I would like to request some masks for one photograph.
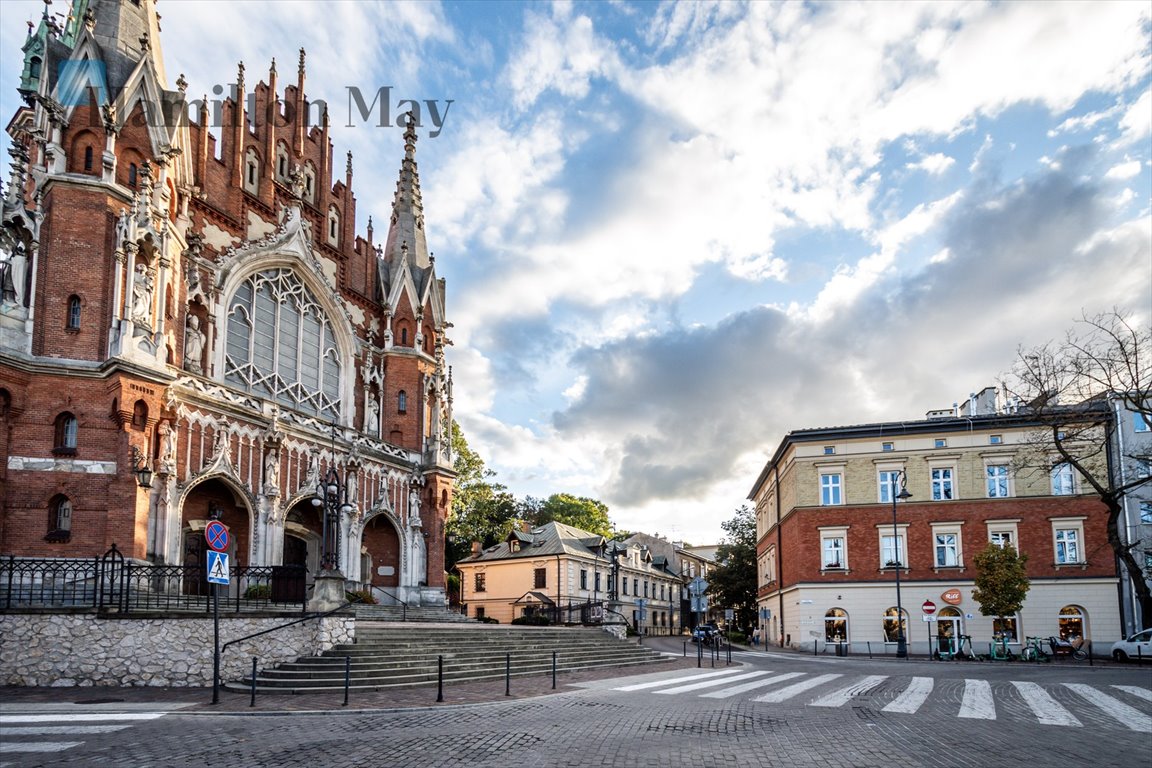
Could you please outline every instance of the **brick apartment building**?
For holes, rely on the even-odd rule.
[[[898,633],[896,569],[900,569],[901,606],[910,650],[919,654],[937,646],[941,637],[971,636],[976,650],[986,649],[995,632],[1006,632],[1015,644],[1030,636],[1076,636],[1108,642],[1121,635],[1115,557],[1106,537],[1107,509],[1066,463],[1048,471],[1026,469],[1022,458],[1035,439],[1038,425],[1024,413],[1008,413],[996,406],[996,390],[989,388],[958,410],[935,411],[922,420],[790,431],[760,474],[750,494],[757,514],[758,598],[765,636],[786,646],[811,648],[848,641],[853,650],[895,653]],[[1029,556],[1027,567],[1031,588],[1021,613],[1001,624],[981,614],[973,598],[973,557],[990,543],[1012,546]],[[921,622],[924,603],[935,605],[934,622]],[[912,495],[901,500],[901,489]]]
[[[63,26],[46,14],[25,42],[21,91],[27,103],[10,120],[12,177],[4,195],[0,241],[0,554],[71,558],[98,556],[114,545],[133,559],[193,565],[202,557],[204,525],[218,516],[233,532],[232,563],[240,565],[300,565],[316,572],[324,524],[312,501],[329,470],[335,470],[343,503],[332,522],[342,574],[414,604],[444,601],[443,528],[452,493],[451,421],[452,379],[445,362],[446,292],[426,243],[413,125],[408,126],[387,236],[377,241],[371,222],[359,229],[351,155],[337,166],[325,114],[318,115],[305,94],[306,62],[302,48],[294,78],[284,85],[274,63],[254,87],[241,64],[231,97],[190,110],[183,75],[172,89],[165,74],[155,0],[77,0]],[[151,486],[140,487],[134,469],[152,469]]]

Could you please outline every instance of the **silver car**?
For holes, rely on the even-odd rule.
[[[1148,628],[1125,639],[1116,642],[1112,645],[1111,656],[1118,661],[1125,661],[1131,659],[1152,660],[1152,628]]]

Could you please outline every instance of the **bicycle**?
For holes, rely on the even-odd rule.
[[[1084,660],[1088,658],[1088,653],[1082,638],[1078,642],[1074,642],[1053,636],[1047,639],[1049,644],[1053,658],[1058,658],[1061,656],[1070,656],[1073,660],[1080,661]]]
[[[1036,662],[1050,662],[1051,656],[1043,648],[1044,638],[1030,636],[1026,638],[1026,644],[1021,653],[1021,657],[1023,661]]]

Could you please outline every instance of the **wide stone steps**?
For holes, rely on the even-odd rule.
[[[306,657],[257,673],[255,689],[269,693],[304,693],[344,689],[346,669],[350,688],[362,691],[437,684],[441,658],[445,682],[457,682],[499,679],[506,675],[506,664],[512,677],[548,674],[552,669],[554,653],[557,672],[662,663],[668,657],[630,641],[621,641],[597,628],[555,628],[513,627],[478,624],[454,627],[406,624],[383,627],[358,622],[356,644],[336,647],[319,656]],[[244,693],[251,690],[251,676],[225,685],[225,689]]]
[[[398,622],[408,622],[462,624],[476,625],[475,620],[442,606],[430,606],[408,607],[393,605],[365,605],[361,604],[353,606],[358,620]]]

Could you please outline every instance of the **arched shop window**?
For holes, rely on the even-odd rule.
[[[269,269],[254,274],[242,283],[229,302],[225,368],[225,381],[249,392],[271,398],[282,404],[311,414],[335,419],[340,415],[342,363],[331,322],[312,294],[290,269]]]
[[[898,610],[895,606],[886,609],[884,613],[883,625],[884,639],[886,643],[897,643],[899,627],[897,620]],[[905,639],[909,638],[908,625],[908,615],[907,611],[902,611],[902,621]]]
[[[1080,638],[1086,638],[1087,618],[1084,609],[1076,605],[1067,605],[1060,609],[1058,619],[1058,629],[1060,638],[1064,640],[1074,640]]]
[[[846,611],[840,608],[832,608],[827,611],[825,615],[825,642],[832,643],[848,641],[848,615]]]

